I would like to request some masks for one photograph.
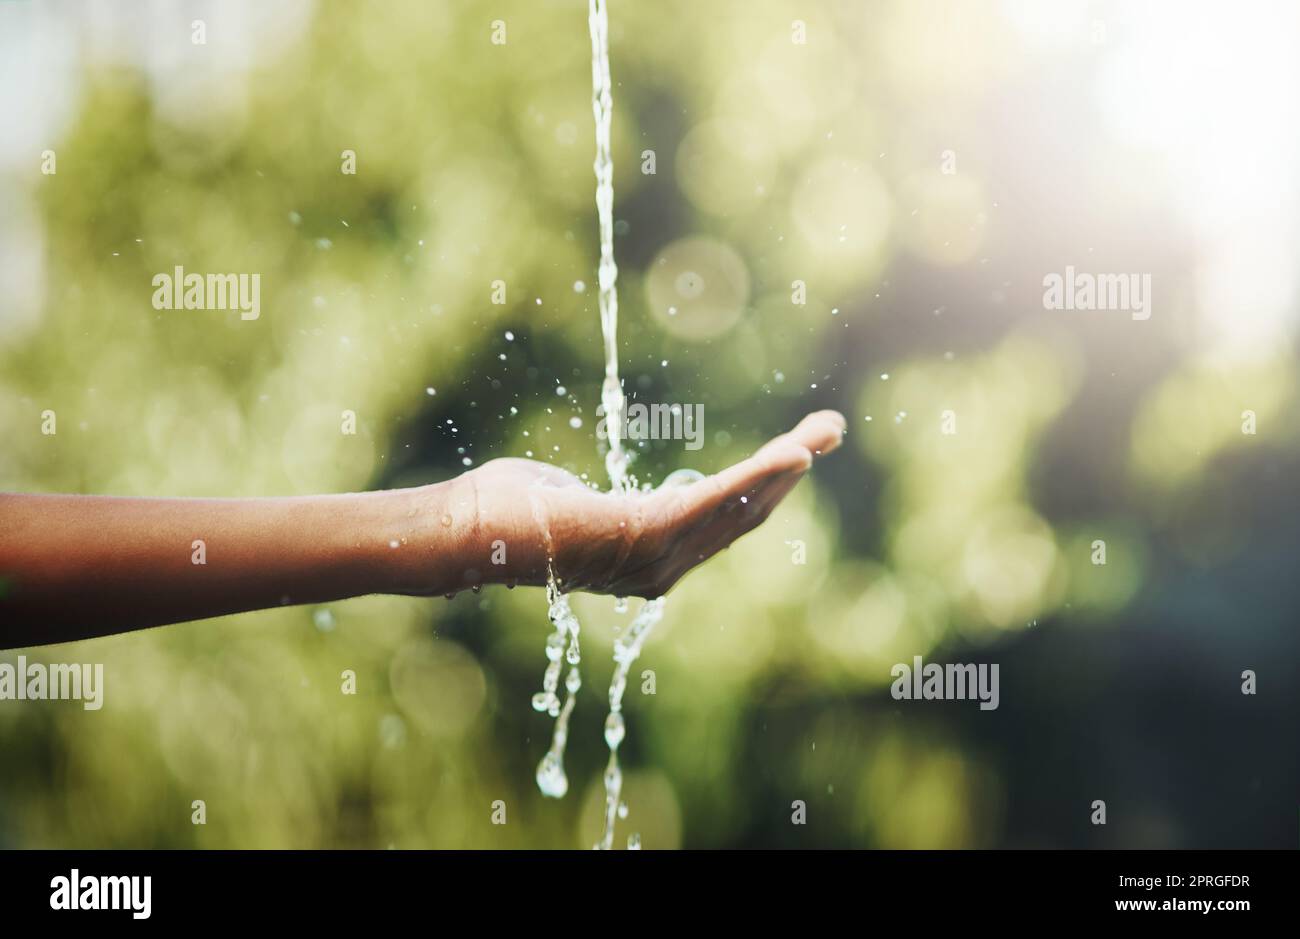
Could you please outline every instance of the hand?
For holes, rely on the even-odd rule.
[[[542,585],[552,570],[562,589],[651,598],[661,596],[691,569],[761,523],[818,456],[836,449],[846,426],[839,413],[824,411],[808,416],[792,431],[769,442],[748,460],[683,487],[665,487],[650,493],[602,494],[556,466],[517,459],[498,459],[444,483],[410,489],[336,495],[254,499],[170,499],[0,493],[0,649],[45,644],[289,604],[318,603],[378,592],[430,595],[496,582]]]
[[[842,416],[832,410],[807,415],[795,429],[770,441],[748,459],[688,485],[622,494],[596,491],[569,472],[549,464],[510,458],[493,460],[453,481],[464,507],[472,497],[477,522],[473,539],[485,560],[495,549],[504,555],[505,564],[483,564],[469,579],[538,585],[546,583],[549,564],[563,590],[652,598],[665,594],[685,573],[763,522],[818,457],[838,448],[846,426]]]

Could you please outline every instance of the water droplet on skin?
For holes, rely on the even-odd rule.
[[[687,486],[704,479],[704,474],[696,470],[688,468],[681,468],[670,473],[661,484],[661,488],[669,488]]]
[[[445,527],[450,527],[452,523],[452,519],[450,515],[443,515],[440,520],[442,525]]]

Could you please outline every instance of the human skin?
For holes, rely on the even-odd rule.
[[[325,602],[374,593],[432,596],[490,584],[543,585],[552,571],[563,590],[650,598],[664,595],[685,573],[761,523],[818,457],[837,448],[846,425],[839,413],[821,410],[735,465],[689,485],[628,494],[598,492],[558,466],[521,459],[496,459],[445,482],[414,488],[352,494],[250,499],[165,499],[72,495],[0,494],[0,649],[38,646],[277,606]],[[196,563],[196,541],[203,541],[203,563]]]

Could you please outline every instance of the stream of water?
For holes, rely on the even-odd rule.
[[[617,331],[618,320],[617,275],[613,242],[613,165],[610,137],[612,98],[608,48],[608,20],[605,0],[589,0],[589,25],[592,47],[593,110],[596,133],[596,153],[594,165],[600,246],[598,297],[605,361],[601,398],[606,418],[608,449],[605,459],[612,494],[634,496],[640,491],[628,473],[628,455],[621,440],[624,402],[618,366]],[[533,697],[533,707],[556,718],[550,747],[537,768],[536,779],[542,794],[559,799],[569,790],[563,761],[569,721],[581,683],[578,621],[552,571],[548,584],[548,614],[555,631],[546,639],[548,663],[543,680],[543,690]],[[603,833],[595,848],[612,849],[616,819],[627,817],[628,809],[621,797],[623,778],[617,751],[627,731],[621,707],[629,673],[651,631],[662,617],[665,601],[662,597],[644,602],[626,631],[616,635],[614,646],[614,671],[608,693],[609,709],[603,732],[610,754],[604,774],[605,802]],[[558,692],[564,660],[570,665],[564,684],[568,695],[562,704]],[[640,848],[639,835],[631,834],[627,843],[629,849]],[[619,599],[616,611],[625,612],[626,601]]]

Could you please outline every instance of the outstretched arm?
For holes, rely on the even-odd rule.
[[[818,456],[837,447],[845,425],[835,412],[817,412],[743,462],[684,487],[623,495],[597,492],[558,467],[524,460],[498,459],[446,482],[418,488],[355,494],[263,499],[151,499],[58,495],[0,494],[0,649],[48,644],[281,605],[323,602],[372,593],[435,595],[489,583],[543,584],[551,570],[565,589],[651,597],[665,593],[684,573],[763,521]]]

